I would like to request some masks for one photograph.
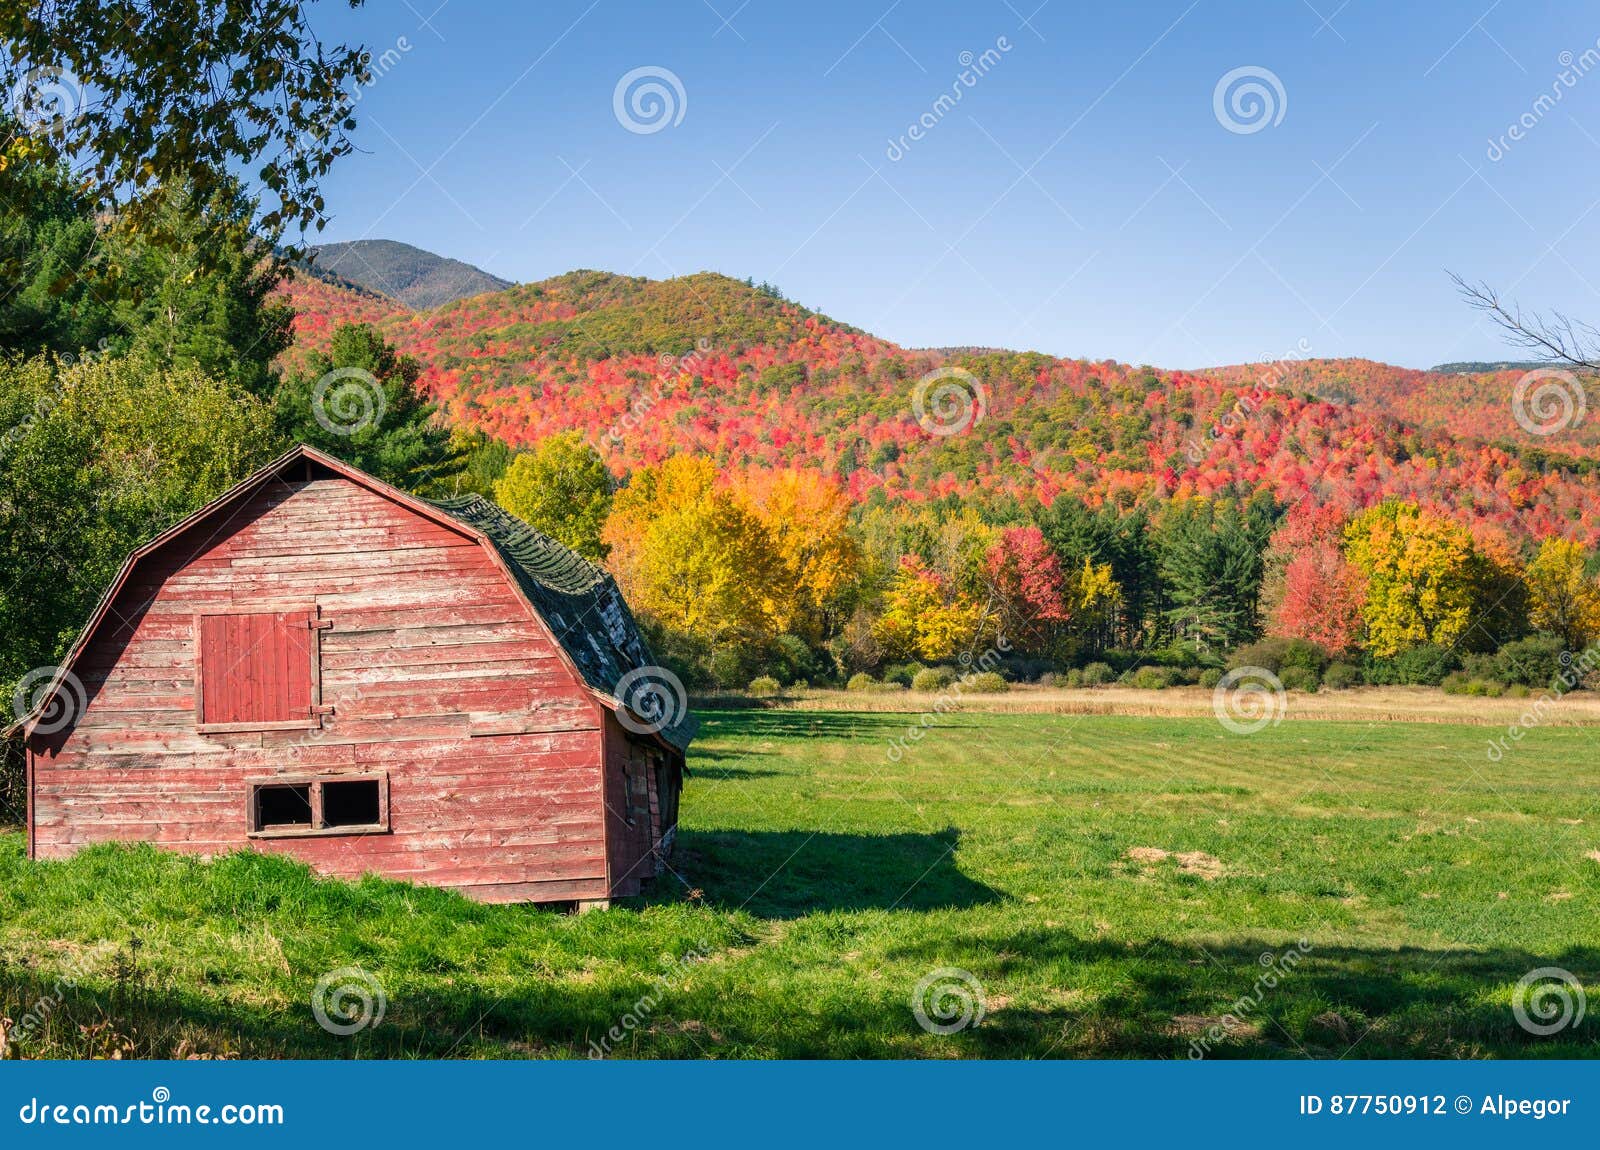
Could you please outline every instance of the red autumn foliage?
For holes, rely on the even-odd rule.
[[[1001,630],[1020,648],[1033,650],[1047,650],[1052,632],[1071,618],[1066,581],[1059,559],[1038,527],[1007,527],[987,552],[986,565],[988,582],[1001,618]]]
[[[1094,506],[1269,492],[1284,504],[1330,505],[1350,514],[1392,497],[1439,511],[1467,525],[1493,528],[1519,544],[1554,534],[1600,545],[1600,502],[1588,498],[1600,449],[1600,422],[1591,418],[1568,432],[1538,437],[1517,426],[1508,406],[1516,372],[1422,373],[1361,360],[1303,360],[1186,372],[1011,352],[907,350],[727,277],[704,274],[661,282],[583,271],[422,311],[299,276],[284,289],[300,311],[295,358],[321,343],[341,320],[372,322],[395,346],[422,362],[421,387],[450,420],[522,447],[572,428],[597,444],[619,476],[683,450],[707,455],[721,468],[811,466],[838,476],[855,502],[881,495],[902,502],[982,495],[1045,503],[1065,493]],[[939,367],[960,367],[982,381],[982,412],[959,434],[935,435],[915,418],[912,399],[920,378]],[[1319,579],[1333,571],[1308,558],[1296,566],[1293,626],[1312,627]]]
[[[1314,641],[1335,655],[1353,651],[1360,640],[1365,593],[1360,573],[1342,558],[1342,539],[1347,516],[1336,506],[1304,503],[1293,508],[1272,538],[1267,552],[1269,617],[1268,630],[1271,634]]]

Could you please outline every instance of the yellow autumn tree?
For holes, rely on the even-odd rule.
[[[1109,563],[1095,564],[1086,555],[1081,568],[1071,573],[1067,583],[1069,604],[1073,612],[1073,630],[1079,634],[1088,634],[1107,625],[1122,600],[1122,592]]]
[[[701,639],[715,647],[742,641],[764,641],[776,634],[773,604],[783,582],[783,567],[761,522],[728,490],[717,485],[713,464],[701,457],[678,454],[657,467],[640,470],[616,495],[601,538],[610,549],[610,566],[631,603],[669,629]]]
[[[1345,532],[1345,557],[1366,580],[1366,600],[1363,609],[1367,648],[1378,657],[1391,657],[1407,647],[1429,642],[1451,646],[1470,628],[1483,565],[1474,550],[1472,536],[1466,529],[1413,503],[1388,502],[1368,510],[1350,523]]]
[[[574,430],[547,437],[533,449],[517,455],[493,487],[495,501],[508,512],[593,561],[604,559],[605,552],[600,535],[611,505],[612,480],[599,454]]]
[[[926,566],[918,556],[905,556],[884,595],[884,611],[873,627],[873,635],[889,659],[917,658],[926,662],[942,662],[971,647],[983,631],[986,619],[984,608],[951,586],[949,580]]]
[[[986,556],[998,537],[998,531],[986,522],[975,508],[966,505],[958,513],[944,519],[933,532],[932,549],[933,566],[956,590],[971,596],[979,596],[985,580]]]
[[[849,529],[850,506],[847,494],[838,481],[812,469],[752,469],[740,478],[735,494],[766,530],[770,544],[785,573],[781,583],[770,590],[774,620],[778,629],[819,641],[844,595],[853,588],[861,572],[861,552]]]
[[[1530,620],[1534,628],[1559,635],[1569,651],[1579,652],[1600,638],[1600,584],[1586,575],[1584,549],[1574,541],[1552,537],[1544,540],[1536,556],[1527,567],[1524,578],[1529,594]]]

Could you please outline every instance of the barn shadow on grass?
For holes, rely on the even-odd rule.
[[[960,837],[955,828],[936,833],[875,835],[804,831],[680,830],[672,865],[675,871],[701,892],[710,905],[728,910],[739,908],[766,919],[788,919],[825,911],[962,909],[998,902],[1005,896],[959,871],[955,859]],[[670,875],[663,878],[663,893],[681,894]]]
[[[1533,1022],[1575,1021],[1541,1036],[1520,1026],[1511,1004],[1511,987],[1535,969],[1556,967],[1590,988],[1600,981],[1600,948],[1575,946],[1553,956],[1506,948],[1487,950],[1321,946],[1308,942],[1244,939],[1202,944],[1161,939],[1139,942],[1082,938],[1065,931],[1034,928],[1000,934],[980,932],[893,951],[891,957],[922,967],[967,969],[981,984],[1004,985],[998,954],[1033,967],[1068,972],[1057,992],[1029,1002],[1013,1002],[987,993],[985,1020],[957,1036],[963,1057],[1343,1058],[1600,1057],[1600,1025],[1563,1005],[1558,994],[1528,997]]]
[[[1284,943],[1244,938],[1205,947],[1161,939],[1135,944],[1040,928],[1011,932],[975,930],[892,951],[876,960],[872,977],[854,977],[845,959],[827,993],[801,996],[784,978],[748,976],[734,951],[716,959],[692,979],[668,978],[646,962],[634,978],[595,980],[537,977],[489,987],[457,972],[445,977],[422,969],[402,950],[367,957],[362,965],[387,994],[382,1022],[345,1037],[320,1028],[310,1008],[312,972],[302,973],[288,994],[261,996],[246,985],[224,999],[215,986],[107,987],[99,982],[70,988],[21,1052],[24,1056],[173,1057],[197,1052],[252,1057],[583,1057],[593,1053],[654,1057],[1012,1057],[1289,1058],[1600,1057],[1600,1027],[1590,1018],[1543,1037],[1519,1027],[1509,1001],[1509,987],[1534,968],[1558,965],[1592,987],[1600,973],[1600,951],[1586,946],[1544,956],[1510,948],[1485,951],[1311,947],[1296,967],[1258,995],[1264,953],[1282,955]],[[968,972],[983,988],[984,1017],[952,1035],[933,1035],[919,1028],[909,1004],[917,980],[940,968]],[[0,963],[0,1014],[16,1019],[61,988]]]
[[[730,756],[723,762],[699,763],[692,770],[691,777],[697,783],[708,780],[713,781],[741,781],[762,778],[782,777],[787,772],[743,765],[738,756]]]

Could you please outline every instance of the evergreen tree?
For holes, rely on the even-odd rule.
[[[44,351],[75,359],[86,355],[128,355],[155,369],[190,366],[265,398],[275,385],[274,359],[293,341],[291,309],[272,298],[284,266],[250,231],[251,207],[234,188],[219,192],[203,203],[180,191],[165,199],[150,228],[137,233],[106,226],[60,165],[34,161],[0,174],[9,192],[0,195],[0,275],[16,288],[0,297],[0,349],[30,355]]]
[[[106,289],[95,284],[97,228],[91,201],[74,187],[62,165],[35,161],[0,170],[0,310],[0,349],[30,355],[44,351],[75,357],[113,333],[112,307],[105,299]],[[6,119],[0,115],[0,138],[12,131]]]
[[[475,493],[493,501],[495,485],[505,474],[515,456],[514,450],[502,440],[493,437],[482,431],[457,424],[451,429],[451,444],[463,457],[462,469],[451,479],[448,493],[458,496]]]
[[[1111,644],[1137,648],[1153,637],[1151,623],[1158,621],[1162,602],[1159,562],[1146,513],[1138,508],[1125,512],[1111,503],[1093,512],[1078,498],[1063,495],[1037,514],[1037,522],[1066,570],[1080,570],[1086,562],[1094,566],[1109,564],[1121,596],[1109,633],[1100,638]],[[1098,640],[1091,647],[1101,649]]]
[[[1237,501],[1190,500],[1172,506],[1161,525],[1161,574],[1170,604],[1163,613],[1176,639],[1227,649],[1255,639],[1260,633],[1259,604],[1264,565],[1263,555],[1278,513],[1269,499],[1261,498],[1241,506]]]
[[[112,338],[115,348],[156,367],[194,365],[213,377],[226,379],[252,395],[268,397],[276,385],[275,359],[293,343],[293,311],[271,295],[284,276],[284,264],[251,231],[252,206],[233,185],[203,201],[181,189],[165,199],[147,228],[134,235],[112,230],[107,236],[109,270],[106,291],[114,302]]]
[[[282,382],[274,396],[275,426],[288,441],[308,443],[402,489],[425,492],[446,492],[463,463],[462,452],[452,443],[449,431],[434,418],[436,407],[424,400],[415,384],[421,371],[412,357],[400,355],[369,325],[344,324],[334,331],[327,351],[310,356],[306,370]]]

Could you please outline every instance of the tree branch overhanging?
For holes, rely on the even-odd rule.
[[[1459,292],[1470,306],[1486,315],[1503,330],[1512,345],[1531,351],[1544,360],[1586,370],[1600,372],[1600,330],[1557,311],[1551,312],[1548,318],[1540,313],[1526,313],[1513,301],[1505,301],[1494,288],[1483,282],[1470,283],[1457,273],[1449,273]]]

